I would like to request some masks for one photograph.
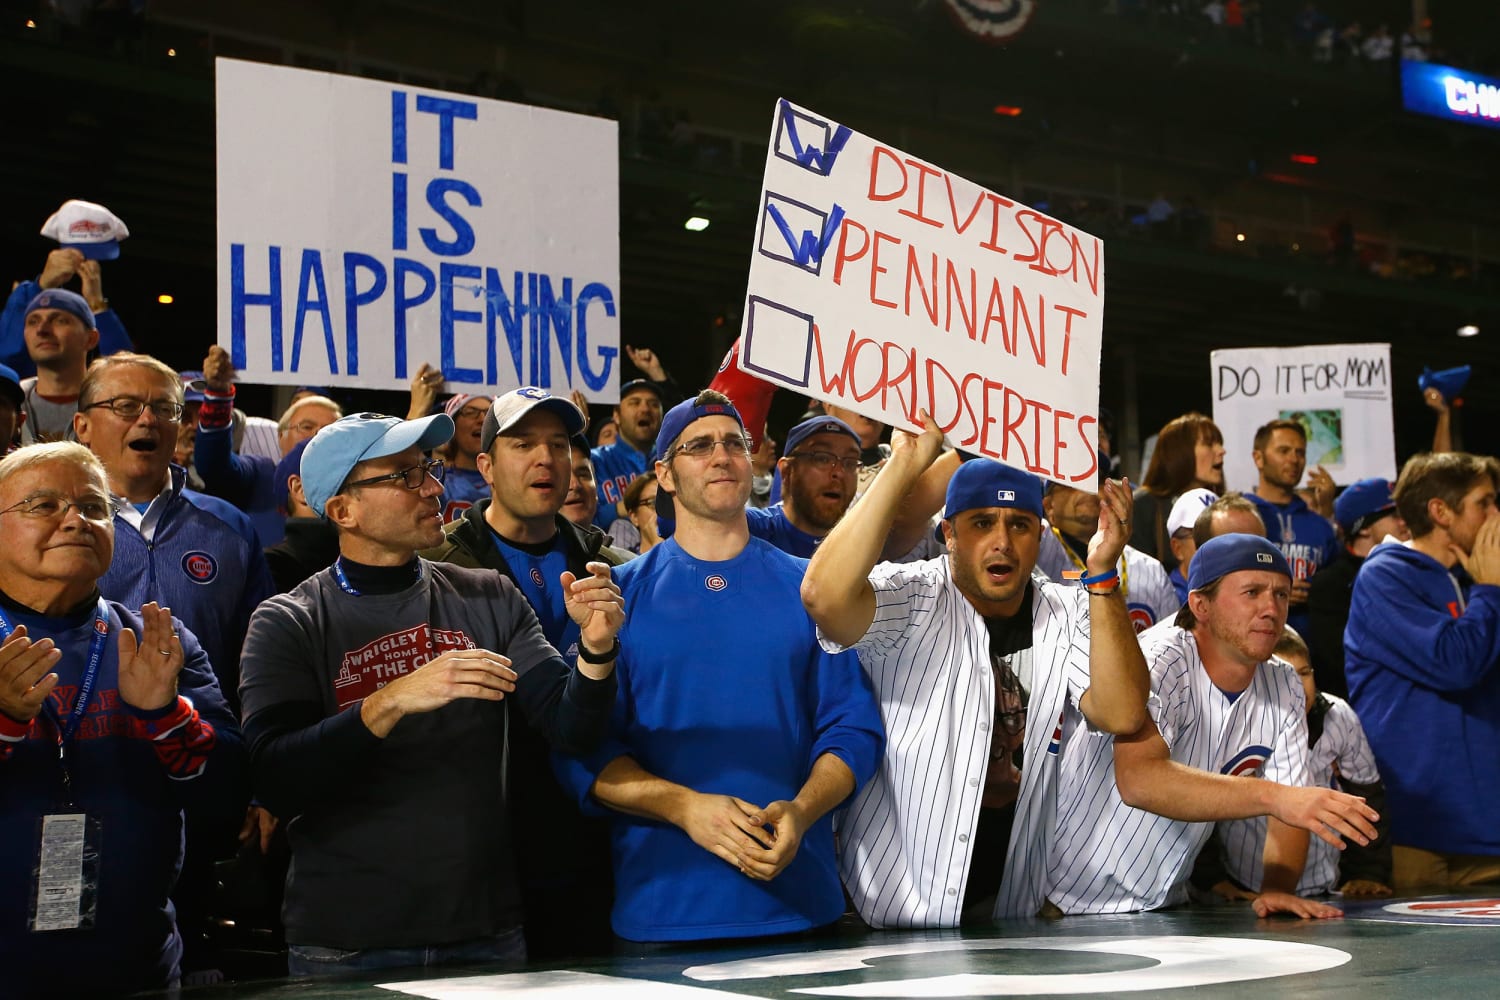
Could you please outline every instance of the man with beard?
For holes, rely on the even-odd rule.
[[[594,523],[605,531],[619,515],[617,506],[630,482],[637,476],[647,471],[648,460],[662,422],[663,402],[660,385],[647,379],[635,379],[621,386],[620,399],[613,412],[613,420],[618,428],[619,436],[615,443],[593,449],[592,459],[598,478],[599,503]]]
[[[943,557],[908,564],[876,563],[909,496],[942,450],[942,432],[924,411],[922,436],[899,435],[880,476],[812,557],[801,592],[826,650],[855,649],[874,685],[890,738],[882,770],[850,807],[840,827],[843,880],[861,916],[874,927],[943,927],[1007,916],[1034,916],[1041,906],[1042,870],[1054,815],[1058,746],[1085,723],[1108,732],[1133,732],[1144,720],[1149,678],[1118,587],[1117,563],[1129,532],[1131,494],[1124,483],[1106,482],[1082,589],[1033,580],[1042,519],[1042,482],[1030,474],[983,457],[960,464],[947,483]]]
[[[787,433],[784,456],[777,463],[783,482],[782,500],[766,509],[747,508],[750,532],[794,556],[808,559],[845,513],[854,499],[860,463],[860,438],[845,421],[821,415],[799,423]]]
[[[1259,475],[1257,487],[1244,495],[1257,506],[1266,530],[1266,537],[1281,549],[1292,572],[1291,604],[1287,622],[1301,635],[1309,634],[1306,604],[1311,579],[1320,568],[1330,563],[1338,553],[1337,534],[1326,516],[1310,508],[1296,493],[1306,466],[1306,432],[1300,423],[1290,420],[1274,420],[1260,427],[1255,434],[1253,456]],[[1308,479],[1320,499],[1325,492],[1331,505],[1333,483],[1327,472],[1320,467]]]
[[[1086,562],[1089,542],[1097,527],[1100,507],[1099,496],[1059,483],[1050,483],[1042,497],[1046,523],[1037,560],[1037,568],[1057,583],[1075,583],[1088,573]],[[1174,615],[1181,604],[1161,562],[1127,544],[1116,567],[1120,575],[1120,589],[1133,625],[1138,633]],[[1107,479],[1107,460],[1101,452],[1099,465],[1100,485]]]
[[[583,430],[584,416],[574,403],[535,387],[525,387],[497,396],[481,421],[476,466],[489,492],[446,526],[444,543],[422,554],[437,562],[495,570],[515,584],[534,612],[548,641],[571,666],[578,657],[579,627],[568,613],[558,578],[566,572],[585,578],[591,564],[617,565],[629,557],[604,544],[604,534],[590,523],[576,524],[560,514],[567,498],[576,491],[571,439]],[[606,829],[602,823],[585,821],[572,800],[558,787],[550,766],[550,747],[541,734],[525,726],[510,732],[510,801],[518,856],[528,859],[520,874],[528,955],[538,959],[608,951],[609,943],[610,878]]]
[[[1294,668],[1272,655],[1283,633],[1292,573],[1282,552],[1264,537],[1230,533],[1207,540],[1195,553],[1189,572],[1189,599],[1174,621],[1158,626],[1141,637],[1151,675],[1150,719],[1132,735],[1084,734],[1064,746],[1058,784],[1057,828],[1048,860],[1047,910],[1068,914],[1137,912],[1185,902],[1193,861],[1219,821],[1268,815],[1260,892],[1253,905],[1258,916],[1280,913],[1316,918],[1340,916],[1338,909],[1294,894],[1307,857],[1309,830],[1339,849],[1347,836],[1364,845],[1375,839],[1377,814],[1361,799],[1327,788],[1311,787],[1305,693]]]
[[[612,812],[616,900],[612,922],[616,933],[629,941],[680,941],[793,933],[834,923],[843,912],[830,813],[868,780],[879,762],[883,739],[877,708],[855,657],[823,652],[797,594],[805,564],[750,534],[745,513],[751,487],[750,437],[729,398],[710,389],[672,409],[663,420],[656,471],[658,508],[670,506],[677,522],[675,535],[615,572],[631,614],[621,634],[620,685],[608,746],[588,760],[572,761],[562,775],[582,801],[606,805]]]

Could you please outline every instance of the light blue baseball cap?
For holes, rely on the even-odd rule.
[[[320,516],[324,516],[326,501],[339,493],[351,472],[358,463],[397,454],[415,445],[422,451],[427,452],[449,441],[456,429],[452,418],[443,413],[407,421],[393,416],[367,412],[346,416],[322,428],[308,443],[302,457],[299,470],[307,503]]]

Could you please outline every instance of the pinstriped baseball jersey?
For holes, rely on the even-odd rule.
[[[869,576],[877,597],[874,621],[855,648],[874,686],[888,734],[886,755],[875,777],[851,804],[840,826],[841,868],[846,886],[861,916],[874,927],[954,927],[959,923],[991,743],[995,693],[986,622],[956,588],[946,556],[925,562],[878,565]],[[1024,740],[1024,764],[1001,900],[1017,872],[1015,858],[1044,859],[1057,762],[1055,733],[1064,711],[1074,713],[1088,681],[1089,632],[1085,593],[1034,579],[1033,648],[1017,655],[1017,673],[1030,692]],[[1036,886],[1031,916],[1040,904],[1040,864],[1028,877]],[[823,637],[825,649],[842,648]]]
[[[1064,743],[1059,778],[1057,828],[1051,844],[1047,897],[1066,914],[1147,911],[1184,901],[1192,863],[1212,831],[1212,824],[1173,820],[1123,804],[1115,780],[1112,737],[1088,734]],[[1213,684],[1202,664],[1194,635],[1168,622],[1140,636],[1152,683],[1148,708],[1175,762],[1207,771],[1262,778],[1288,785],[1307,785],[1309,780],[1305,695],[1299,678],[1288,664],[1274,658],[1259,665],[1248,688],[1233,700]]]
[[[1174,617],[1181,605],[1167,572],[1159,560],[1127,544],[1118,565],[1122,575],[1122,588],[1133,625],[1138,633]],[[1079,587],[1077,580],[1066,580],[1064,573],[1082,568],[1081,561],[1075,561],[1069,551],[1044,522],[1036,568],[1057,583]]]
[[[1323,731],[1310,752],[1309,784],[1340,789],[1340,778],[1359,784],[1372,784],[1379,780],[1375,759],[1357,715],[1348,703],[1334,696],[1323,694],[1331,706],[1323,717]],[[1246,820],[1225,821],[1218,824],[1226,870],[1240,885],[1260,892],[1266,824],[1265,816]],[[1297,888],[1297,895],[1312,896],[1325,894],[1339,886],[1340,851],[1314,835],[1310,840],[1306,864]]]

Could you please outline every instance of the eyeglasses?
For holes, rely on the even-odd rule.
[[[795,452],[786,457],[806,460],[817,467],[826,470],[830,470],[837,466],[842,468],[846,473],[855,473],[860,466],[860,460],[856,458],[843,458],[833,453],[821,451]]]
[[[637,510],[653,506],[657,495],[653,493],[648,496],[643,494],[630,509]]]
[[[429,475],[440,484],[444,478],[446,468],[439,459],[426,459],[414,465],[390,474],[345,483],[345,489],[398,481],[408,490],[416,490],[422,487]]]
[[[312,420],[304,420],[287,426],[286,432],[294,432],[301,435],[310,436],[314,435],[326,425]]]
[[[39,493],[25,498],[8,508],[0,510],[0,514],[17,513],[40,520],[61,520],[69,509],[75,509],[84,520],[98,524],[109,523],[117,512],[119,502],[114,498],[87,497],[79,499],[70,499],[54,493]]]
[[[731,457],[747,455],[749,451],[748,441],[742,436],[737,434],[730,434],[721,439],[704,436],[680,443],[670,450],[668,458],[681,454],[694,459],[710,458],[716,446],[723,445],[727,454]]]
[[[454,415],[454,419],[483,419],[489,411],[490,407],[488,404],[483,406],[467,406],[457,411]]]
[[[148,406],[159,419],[169,422],[178,422],[184,411],[184,405],[174,400],[165,400],[147,401],[128,396],[118,396],[88,404],[84,409],[107,407],[117,416],[132,421],[137,419]]]

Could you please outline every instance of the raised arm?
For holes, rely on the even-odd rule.
[[[924,471],[932,464],[942,446],[942,433],[926,411],[920,411],[925,430],[919,437],[903,436],[894,441],[893,454],[858,504],[853,506],[816,551],[801,584],[802,603],[826,637],[846,647],[857,643],[873,622],[877,601],[868,577],[884,549],[899,507]]]
[[[1133,504],[1129,481],[1108,480],[1100,487],[1100,511],[1098,529],[1090,542],[1086,562],[1089,578],[1115,573],[1112,582],[1086,586],[1089,596],[1090,655],[1090,684],[1079,703],[1086,718],[1097,728],[1114,734],[1133,734],[1147,722],[1146,703],[1150,693],[1149,673],[1119,583],[1117,566],[1129,537]]]

